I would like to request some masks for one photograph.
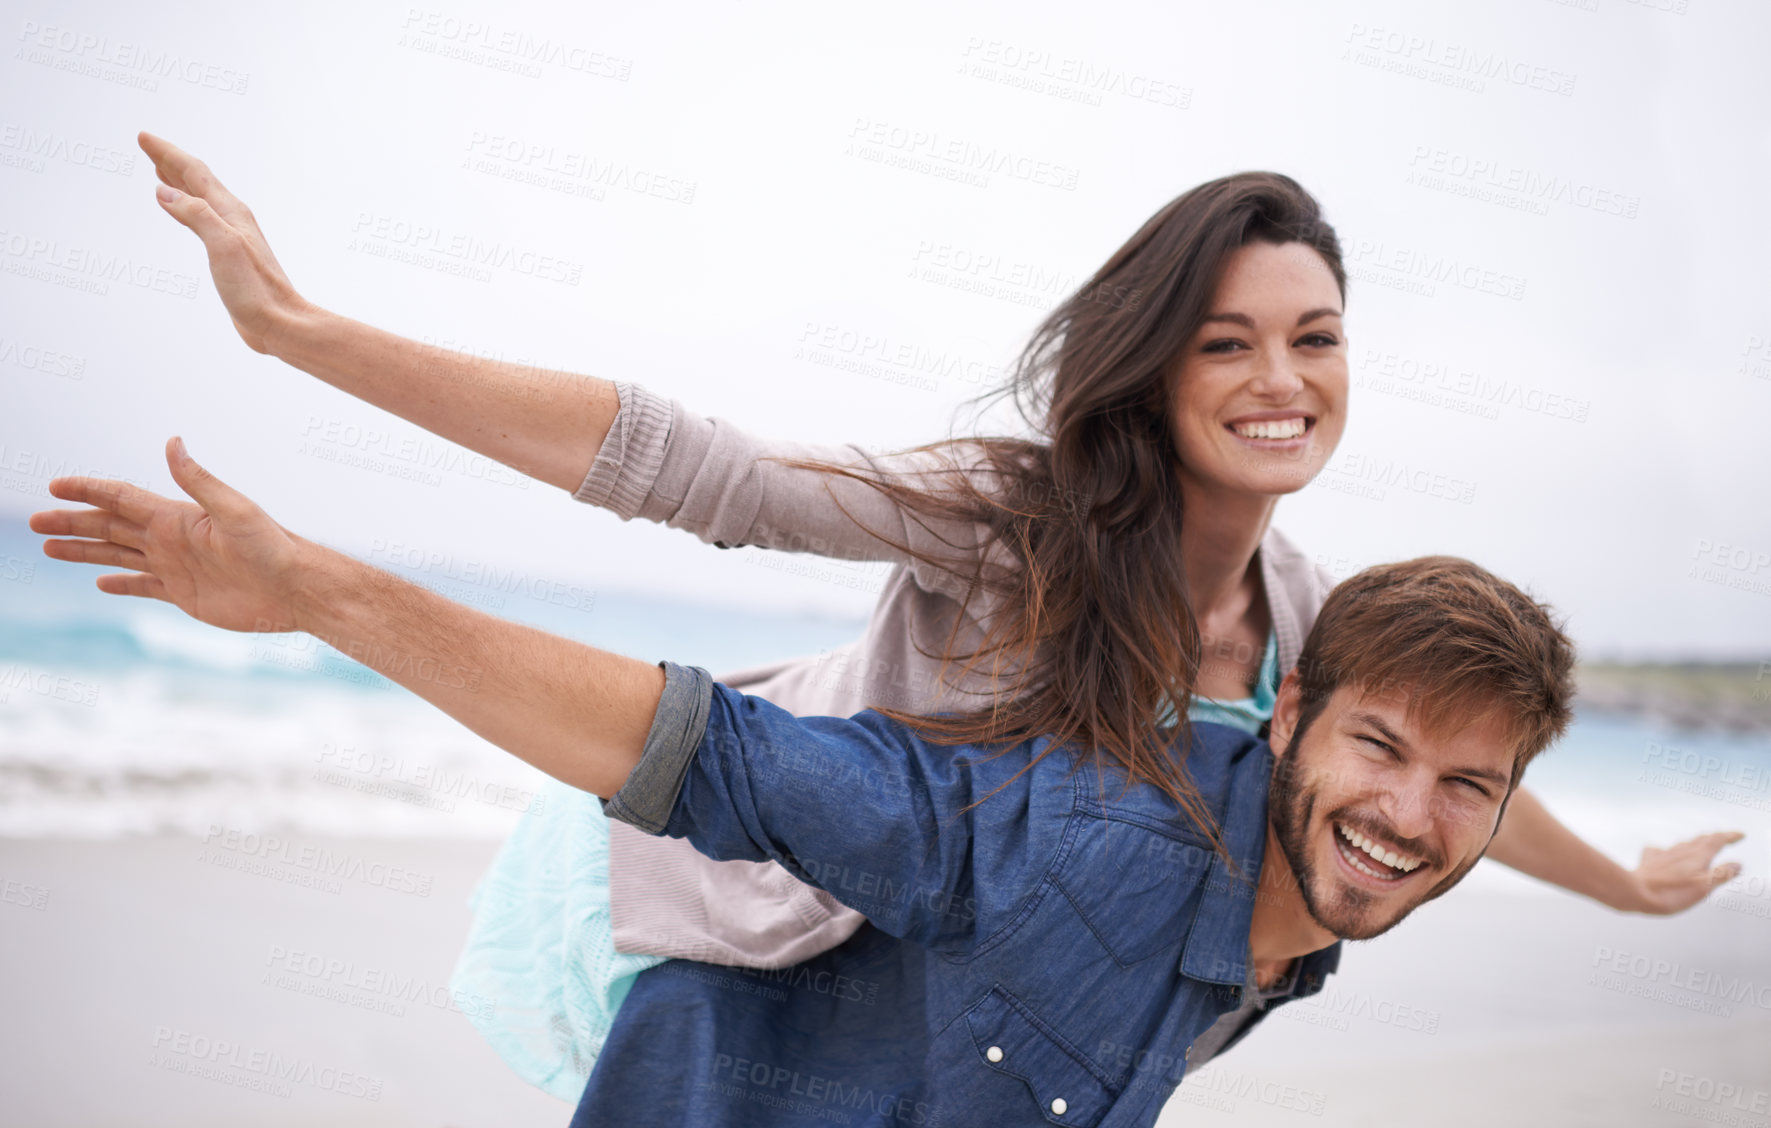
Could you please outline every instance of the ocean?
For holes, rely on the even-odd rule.
[[[156,601],[106,595],[92,585],[101,569],[47,559],[21,521],[0,522],[0,836],[111,839],[137,834],[240,832],[384,837],[499,838],[539,802],[545,778],[409,693],[307,635],[239,635],[205,626]],[[1728,854],[1747,863],[1740,883],[1771,906],[1771,742],[1764,733],[1676,727],[1641,716],[1582,710],[1569,734],[1531,767],[1526,781],[1562,820],[1613,857],[1632,865],[1643,844],[1665,844],[1712,829],[1740,829],[1749,837]],[[436,583],[445,594],[502,615],[631,656],[700,665],[717,674],[843,645],[861,635],[862,621],[772,615],[606,592],[570,601],[531,583]]]

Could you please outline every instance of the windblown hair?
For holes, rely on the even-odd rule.
[[[1428,732],[1454,730],[1457,721],[1498,715],[1515,751],[1511,785],[1516,787],[1528,763],[1564,732],[1572,717],[1574,648],[1546,605],[1469,561],[1451,556],[1431,556],[1369,568],[1339,584],[1327,599],[1303,648],[1298,665],[1300,712],[1293,739],[1299,739],[1338,687],[1404,704],[1411,719]]]
[[[1344,301],[1346,282],[1338,240],[1313,197],[1291,178],[1274,172],[1247,172],[1200,184],[1163,207],[1037,327],[1003,386],[983,398],[1010,398],[1033,437],[956,438],[907,451],[939,454],[959,473],[939,475],[940,489],[851,467],[803,461],[788,464],[854,478],[886,494],[911,516],[967,521],[983,529],[997,560],[975,553],[967,600],[988,593],[994,605],[980,645],[956,654],[957,618],[943,654],[942,678],[958,662],[964,678],[983,678],[994,690],[977,708],[931,717],[881,709],[942,744],[1010,745],[1049,735],[1044,753],[1071,744],[1122,767],[1127,779],[1160,787],[1222,851],[1216,823],[1173,750],[1187,747],[1187,709],[1199,678],[1202,646],[1179,551],[1184,517],[1170,411],[1175,361],[1202,324],[1229,256],[1246,244],[1302,242],[1316,251],[1331,270]],[[937,557],[884,537],[913,558],[951,570],[955,558]]]

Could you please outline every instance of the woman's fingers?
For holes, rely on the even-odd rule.
[[[127,595],[150,598],[171,602],[163,583],[154,575],[139,573],[105,574],[97,578],[97,587],[107,594]]]
[[[111,542],[136,548],[142,548],[146,542],[144,529],[114,513],[103,510],[55,510],[38,512],[29,518],[28,525],[33,532],[57,536],[71,536]]]
[[[60,499],[81,502],[115,513],[138,526],[145,527],[155,515],[169,501],[151,492],[124,482],[79,476],[52,479],[48,486],[49,494]]]
[[[162,186],[156,191],[156,197],[164,209],[176,220],[193,231],[210,248],[218,247],[221,240],[238,237],[239,232],[202,197],[181,192]]]
[[[138,144],[152,159],[160,179],[170,187],[206,202],[223,218],[232,219],[246,207],[216,178],[205,163],[173,144],[144,131],[138,135]]]
[[[49,539],[45,541],[43,547],[45,555],[57,559],[80,563],[87,563],[128,568],[144,572],[149,570],[148,557],[142,552],[133,548],[107,542],[84,540]]]

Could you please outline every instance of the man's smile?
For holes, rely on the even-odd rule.
[[[1393,851],[1344,823],[1333,823],[1335,852],[1344,872],[1356,878],[1359,885],[1391,891],[1422,870],[1431,868],[1423,859]]]

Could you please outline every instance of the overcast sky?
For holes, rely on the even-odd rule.
[[[241,344],[211,287],[199,242],[160,211],[133,134],[147,128],[199,154],[253,208],[294,283],[312,302],[403,334],[642,384],[761,434],[892,448],[945,436],[956,407],[1011,358],[1039,316],[1170,198],[1205,179],[1257,167],[1293,174],[1321,200],[1348,253],[1352,420],[1330,470],[1279,508],[1277,523],[1337,571],[1428,552],[1467,554],[1563,608],[1588,654],[1771,657],[1771,252],[1764,197],[1771,180],[1771,8],[1712,0],[1518,0],[1451,6],[1396,3],[952,4],[871,6],[765,3],[673,7],[563,3],[198,5],[34,4],[12,7],[0,72],[0,518],[17,526],[58,472],[122,475],[176,493],[161,458],[169,434],[295,531],[367,556],[399,546],[544,573],[582,587],[861,616],[876,575],[806,574],[617,519],[468,460],[427,465],[435,440]],[[464,275],[432,268],[465,240],[510,254]]]

